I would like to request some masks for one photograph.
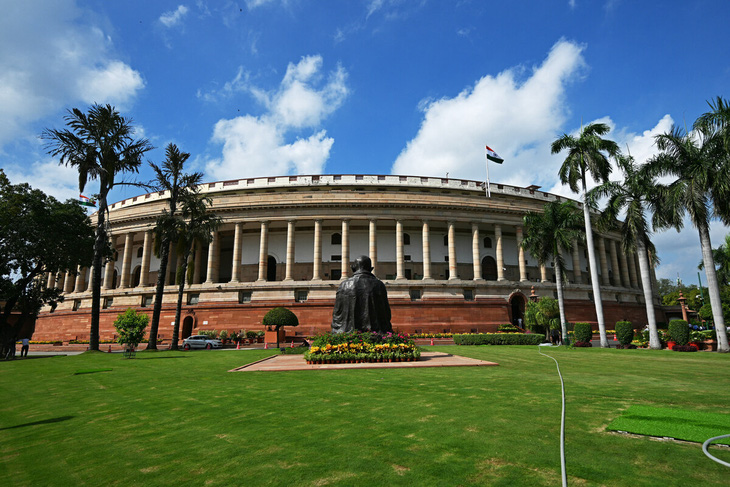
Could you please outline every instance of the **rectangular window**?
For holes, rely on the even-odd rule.
[[[77,299],[73,301],[73,311],[77,311],[80,308],[81,300]]]
[[[307,299],[308,295],[308,291],[306,290],[296,290],[295,293],[295,302],[305,302]]]
[[[474,290],[470,289],[464,289],[463,291],[464,299],[467,301],[473,301],[474,299]]]
[[[420,289],[410,289],[409,292],[411,301],[416,301],[421,300],[422,292]]]
[[[342,256],[340,255],[331,255],[330,260],[333,261],[340,261],[342,260]]]
[[[404,261],[411,261],[412,259],[411,255],[406,255],[408,254],[404,255]]]
[[[152,306],[154,298],[154,296],[152,295],[142,295],[141,307],[147,307]]]
[[[340,280],[341,278],[341,269],[332,269],[331,272],[331,280]]]
[[[341,175],[334,175],[333,178],[336,181],[340,181],[341,179]]]
[[[188,299],[187,304],[190,305],[194,305],[199,303],[199,293],[192,293],[188,294]]]
[[[251,291],[240,291],[239,294],[239,303],[250,303],[252,295]]]
[[[113,298],[109,297],[103,299],[103,309],[106,309],[112,306],[113,306]]]

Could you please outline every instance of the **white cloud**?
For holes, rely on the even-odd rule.
[[[114,103],[122,110],[145,85],[140,74],[122,61],[114,58],[112,40],[96,26],[85,23],[83,13],[73,0],[39,0],[32,2],[7,2],[0,20],[0,146],[24,134],[24,130],[33,122],[55,113],[67,106],[80,102]]]
[[[28,182],[34,189],[38,189],[62,201],[69,199],[78,199],[79,191],[78,183],[79,179],[78,171],[74,168],[61,165],[56,161],[49,158],[38,160],[27,166],[14,166],[3,168],[12,184],[18,184],[22,182]],[[85,189],[87,195],[93,193],[94,188],[98,188],[98,183],[89,182]]]
[[[185,5],[179,5],[176,10],[163,13],[160,17],[159,20],[165,27],[170,28],[174,27],[180,24],[183,18],[185,17],[189,10]]]
[[[247,115],[230,119],[222,119],[216,123],[211,141],[216,144],[222,144],[222,156],[208,161],[205,166],[207,173],[216,179],[230,179],[277,174],[317,174],[322,172],[334,141],[324,130],[319,130],[308,137],[297,136],[293,142],[288,143],[287,135],[292,132],[301,133],[302,130],[319,128],[323,120],[343,103],[348,93],[346,82],[347,73],[339,66],[325,78],[321,73],[323,59],[319,56],[308,56],[302,58],[298,64],[290,63],[278,89],[269,91],[249,85],[241,67],[233,81],[226,84],[223,89],[211,94],[198,95],[202,98],[215,99],[223,95],[230,96],[237,91],[247,91],[266,108],[266,112],[259,116]]]
[[[395,162],[392,169],[393,174],[417,174],[441,176],[448,172],[453,177],[483,180],[485,176],[485,144],[489,144],[506,160],[502,166],[490,165],[490,180],[512,184],[543,184],[554,181],[558,163],[546,164],[549,158],[549,146],[564,123],[568,114],[564,101],[566,85],[579,76],[584,66],[583,46],[562,40],[554,45],[544,62],[532,70],[524,81],[517,80],[525,69],[511,68],[495,76],[487,75],[454,97],[424,103],[424,117],[417,135],[408,143]]]

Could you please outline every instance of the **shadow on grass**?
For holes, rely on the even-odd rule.
[[[139,360],[160,359],[179,359],[188,358],[190,357],[184,356],[159,356],[155,357],[149,356],[150,357],[145,356],[145,357],[136,356],[133,360]]]
[[[13,429],[36,425],[57,423],[69,420],[74,418],[74,416],[60,416],[62,417],[53,418],[21,424],[13,426],[6,427],[4,428],[0,428],[0,431]]]
[[[73,375],[79,375],[90,374],[95,373],[112,371],[113,369],[109,368],[105,368],[103,369],[83,370],[74,372]]]

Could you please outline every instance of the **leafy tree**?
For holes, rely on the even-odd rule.
[[[167,209],[158,217],[155,229],[156,236],[155,245],[155,252],[160,259],[160,266],[157,279],[156,290],[150,333],[147,349],[156,349],[156,339],[159,326],[164,289],[167,279],[167,269],[169,257],[170,244],[177,241],[180,224],[178,206],[182,198],[189,193],[202,181],[203,174],[199,172],[188,174],[183,172],[185,162],[191,157],[189,153],[181,152],[175,144],[169,144],[166,148],[166,157],[161,166],[150,163],[155,175],[154,180],[150,183],[159,191],[166,191],[169,196]],[[176,347],[175,340],[172,345]]]
[[[144,154],[153,148],[146,138],[134,138],[135,133],[131,120],[122,116],[110,105],[93,104],[87,114],[76,108],[70,110],[65,118],[67,129],[46,129],[42,134],[42,138],[48,140],[47,149],[52,156],[60,158],[60,163],[77,169],[79,173],[79,189],[82,193],[88,182],[98,180],[99,184],[98,200],[99,208],[96,214],[96,228],[93,252],[92,285],[92,300],[89,350],[99,350],[99,328],[101,289],[101,277],[103,262],[108,255],[108,238],[106,224],[108,209],[107,196],[114,187],[125,184],[134,184],[117,181],[117,175],[138,172]]]
[[[277,337],[277,348],[279,347],[278,332],[279,329],[285,326],[298,326],[299,322],[297,317],[293,312],[286,308],[282,307],[276,307],[267,312],[263,319],[263,325],[269,328],[274,327]]]
[[[635,253],[638,257],[650,339],[649,348],[661,350],[661,343],[658,336],[651,283],[650,255],[655,256],[656,252],[650,240],[650,231],[647,213],[656,213],[655,178],[647,166],[639,168],[631,156],[617,155],[616,161],[623,174],[623,181],[607,181],[589,191],[588,199],[592,202],[599,198],[607,197],[608,201],[602,216],[604,223],[615,223],[621,214],[626,213],[620,225],[622,240],[622,249],[625,254],[631,255]]]
[[[181,218],[179,224],[177,248],[178,254],[182,256],[182,264],[177,273],[178,279],[178,294],[175,319],[171,345],[171,349],[178,350],[179,327],[185,282],[192,276],[188,276],[188,260],[193,254],[194,247],[211,243],[212,233],[221,225],[221,219],[208,212],[208,207],[213,203],[209,197],[201,195],[197,187],[186,192],[181,198]]]
[[[554,263],[560,320],[562,325],[563,343],[568,343],[567,330],[563,292],[563,276],[565,265],[563,251],[572,251],[572,241],[581,237],[581,226],[580,217],[574,204],[568,201],[560,203],[555,201],[545,204],[543,213],[529,212],[524,216],[525,236],[521,245],[543,266],[551,261]]]
[[[535,332],[544,330],[546,342],[550,340],[550,333],[552,329],[560,328],[560,308],[558,300],[548,297],[542,297],[538,302],[530,301],[526,304],[525,315],[525,322],[531,331]]]
[[[718,217],[726,224],[730,224],[730,159],[725,151],[722,134],[716,125],[697,123],[692,133],[687,133],[678,127],[673,127],[671,131],[656,136],[655,140],[660,153],[653,157],[649,163],[658,175],[673,176],[677,179],[667,186],[662,186],[663,197],[661,201],[661,226],[675,228],[679,231],[683,226],[683,219],[686,213],[698,231],[707,281],[708,291],[718,338],[718,352],[730,352],[722,310],[719,285],[714,263],[709,230],[709,223],[712,217]]]
[[[601,138],[610,131],[608,125],[601,123],[593,123],[583,128],[577,138],[568,134],[564,134],[552,143],[551,152],[555,154],[568,150],[568,154],[559,171],[559,176],[562,183],[568,185],[572,191],[577,193],[581,188],[585,228],[585,235],[588,254],[594,300],[600,335],[601,348],[609,347],[606,332],[598,274],[598,267],[596,259],[592,233],[589,206],[587,202],[586,177],[588,173],[597,183],[602,183],[607,180],[611,171],[611,166],[607,156],[616,156],[619,152],[617,144],[613,141]]]
[[[72,200],[62,203],[38,190],[34,190],[27,184],[12,185],[0,168],[0,257],[0,301],[4,302],[0,315],[0,344],[6,352],[15,348],[15,342],[24,323],[35,316],[44,304],[54,305],[63,299],[60,289],[46,288],[46,273],[56,274],[61,271],[76,271],[77,267],[90,265],[93,242],[93,231],[88,218],[78,203]],[[20,318],[13,324],[9,325],[9,318],[14,311],[20,311]]]
[[[144,339],[146,328],[150,318],[147,314],[137,313],[137,311],[129,307],[124,313],[119,314],[114,323],[114,326],[118,334],[117,342],[131,349],[136,348],[139,343]]]

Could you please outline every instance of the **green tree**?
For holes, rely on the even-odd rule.
[[[182,263],[177,273],[178,279],[178,293],[176,311],[171,345],[171,349],[177,350],[184,289],[186,280],[190,280],[188,273],[188,261],[193,253],[195,246],[202,246],[211,242],[213,237],[213,232],[221,225],[221,219],[208,212],[208,207],[213,203],[209,197],[201,195],[197,187],[186,192],[181,198],[181,216],[178,233],[177,251],[182,257]]]
[[[548,297],[543,297],[536,301],[530,301],[526,304],[525,313],[525,322],[531,331],[535,332],[544,330],[546,342],[550,340],[550,333],[552,329],[560,328],[560,308],[558,300]]]
[[[730,285],[730,233],[725,238],[724,244],[717,248],[712,250],[713,261],[716,267],[716,273],[719,285],[722,286],[726,286]],[[698,266],[700,270],[704,269],[704,262],[700,262]]]
[[[277,337],[277,348],[279,347],[278,332],[279,329],[285,326],[298,326],[299,322],[297,317],[293,312],[286,308],[282,307],[276,307],[267,312],[263,319],[263,325],[268,328],[274,327]]]
[[[552,143],[551,150],[554,155],[567,150],[568,154],[559,171],[559,176],[562,183],[567,184],[574,193],[582,189],[582,196],[586,244],[588,252],[591,281],[600,336],[601,347],[605,348],[609,347],[606,332],[598,273],[598,268],[593,241],[589,206],[587,202],[586,177],[589,173],[598,184],[607,181],[611,170],[611,166],[608,157],[617,155],[619,151],[617,144],[613,141],[601,138],[610,131],[608,125],[601,123],[593,123],[583,128],[577,138],[568,134],[564,134]]]
[[[119,315],[113,324],[118,334],[117,342],[125,346],[129,349],[134,349],[144,338],[147,325],[150,317],[146,314],[138,313],[133,308],[129,308],[123,313]]]
[[[62,300],[61,289],[47,288],[46,272],[54,275],[60,271],[76,271],[77,266],[87,267],[91,262],[94,235],[89,219],[78,203],[72,200],[62,203],[38,190],[33,189],[27,184],[12,185],[0,168],[0,261],[0,301],[4,303],[0,315],[0,344],[6,352],[15,348],[15,342],[24,323],[35,316],[44,304],[54,305]],[[9,321],[11,313],[20,311],[20,318],[10,326]]]
[[[580,217],[574,204],[568,201],[562,203],[556,201],[545,204],[543,212],[528,212],[524,217],[525,236],[522,245],[542,266],[552,261],[554,265],[558,298],[560,321],[562,327],[563,343],[568,343],[567,330],[563,292],[563,275],[565,267],[563,252],[572,250],[572,241],[582,236]]]
[[[181,152],[175,144],[169,144],[166,148],[166,157],[161,166],[150,163],[155,175],[151,184],[159,191],[165,191],[168,195],[168,208],[158,217],[155,229],[156,238],[155,243],[155,253],[160,259],[160,267],[158,273],[152,319],[150,327],[150,338],[146,349],[156,349],[156,338],[158,333],[164,289],[167,279],[170,244],[177,241],[180,225],[178,208],[181,198],[193,191],[196,186],[202,181],[203,175],[200,171],[189,174],[183,172],[185,162],[191,157],[189,153]]]
[[[696,124],[692,133],[687,133],[678,127],[673,127],[671,131],[656,136],[655,140],[660,153],[653,157],[649,163],[658,176],[672,176],[677,179],[666,186],[662,186],[661,214],[660,226],[673,227],[679,230],[683,227],[686,213],[698,231],[707,282],[708,291],[718,338],[718,352],[730,352],[722,310],[719,287],[713,256],[709,228],[710,219],[717,216],[726,224],[730,224],[730,164],[724,149],[722,133],[714,124]]]
[[[114,187],[128,183],[116,180],[118,175],[126,173],[137,173],[145,153],[153,148],[146,138],[135,138],[135,132],[131,120],[122,116],[110,105],[93,104],[87,114],[76,108],[69,111],[65,119],[68,128],[60,130],[47,128],[42,134],[42,138],[48,141],[46,147],[50,155],[60,158],[60,163],[77,169],[79,173],[79,189],[82,193],[90,180],[99,182],[99,190],[98,194],[99,208],[96,214],[96,226],[92,268],[92,299],[89,350],[99,350],[99,330],[101,287],[101,277],[103,261],[108,255],[109,240],[106,229],[106,219],[108,211],[107,196]]]
[[[651,233],[647,215],[655,214],[656,204],[655,190],[656,186],[655,178],[647,166],[639,168],[631,156],[618,155],[616,159],[617,165],[623,172],[623,181],[607,181],[592,189],[588,195],[588,201],[593,202],[599,198],[609,198],[602,216],[602,223],[609,224],[615,223],[621,214],[626,213],[620,225],[623,252],[628,255],[636,254],[638,257],[649,332],[649,348],[658,350],[662,349],[657,330],[653,294],[651,284],[650,255],[655,256],[656,252],[650,240]]]

